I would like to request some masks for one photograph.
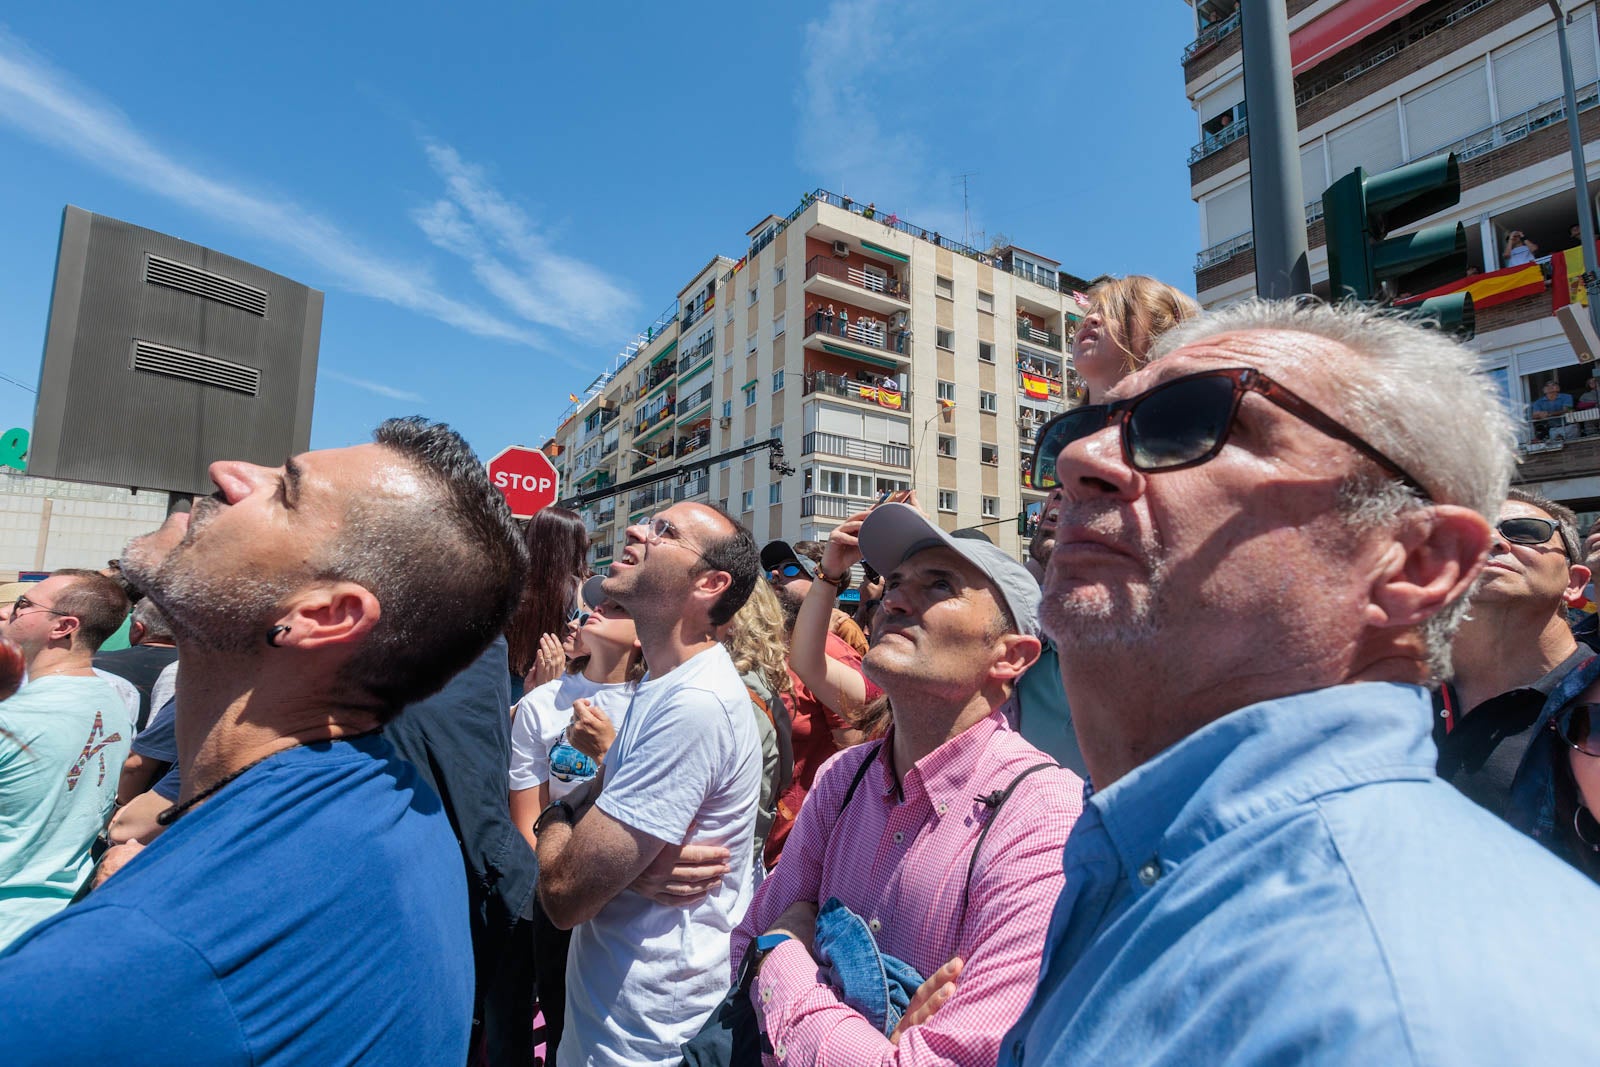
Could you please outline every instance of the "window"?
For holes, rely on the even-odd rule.
[[[730,418],[731,416],[732,400],[724,400],[721,413],[723,418]]]
[[[786,274],[786,265],[781,263],[774,266],[774,277],[773,279],[774,285],[784,282]]]
[[[773,505],[781,503],[781,482],[775,482],[769,484],[769,505]]]
[[[978,344],[978,359],[984,363],[995,363],[994,347],[992,342],[979,341]]]
[[[732,325],[734,318],[734,310],[730,305],[725,312],[725,325]]]
[[[986,465],[998,465],[999,459],[999,453],[998,446],[994,444],[985,443],[981,445],[981,462]]]
[[[957,508],[957,497],[955,491],[945,490],[938,490],[938,510],[942,512],[955,512]]]
[[[754,286],[748,289],[747,300],[747,306],[754,306],[758,300],[758,288]]]
[[[774,372],[772,376],[772,391],[775,393],[784,389],[784,371],[780,369]]]
[[[977,306],[980,311],[992,314],[994,310],[994,295],[980,290],[977,295]]]
[[[781,313],[773,320],[772,331],[774,337],[782,335],[785,331],[785,314]]]
[[[979,406],[981,411],[993,413],[997,411],[997,393],[980,391],[980,399]]]
[[[999,503],[997,498],[986,496],[982,498],[982,517],[987,518],[996,518],[999,514]]]
[[[743,490],[741,497],[741,512],[749,512],[753,510],[754,490]]]
[[[939,348],[950,350],[954,350],[954,331],[945,329],[936,329],[936,343]]]
[[[940,297],[948,299],[953,299],[953,283],[951,279],[943,277],[936,277],[936,294]]]
[[[753,406],[756,402],[757,384],[753,382],[744,387],[743,391],[744,395],[744,407]]]
[[[723,366],[723,370],[731,370],[733,363],[733,353],[730,351],[724,353]]]
[[[956,454],[956,441],[955,437],[947,435],[939,435],[937,445],[938,455],[946,457],[954,457]]]
[[[752,334],[747,343],[747,356],[756,354],[759,342],[759,338],[757,334]]]
[[[951,382],[940,380],[937,383],[937,398],[941,400],[947,400],[953,402],[955,399],[955,384]]]

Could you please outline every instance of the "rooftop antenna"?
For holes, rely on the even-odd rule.
[[[963,193],[963,218],[964,222],[963,237],[963,244],[970,246],[971,242],[969,189],[969,178],[978,176],[978,172],[966,172],[959,175]]]

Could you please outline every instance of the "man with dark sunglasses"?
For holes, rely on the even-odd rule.
[[[1455,676],[1434,691],[1434,738],[1439,748],[1438,774],[1484,808],[1540,840],[1570,861],[1579,845],[1570,822],[1553,819],[1554,759],[1566,756],[1549,728],[1600,674],[1600,657],[1575,639],[1566,621],[1566,608],[1581,602],[1591,573],[1582,562],[1574,512],[1534,492],[1513,488],[1502,506],[1484,570],[1473,595],[1470,615],[1460,628],[1452,647]]]
[[[1474,1064],[1588,1062],[1595,1046],[1590,1019],[1600,1008],[1600,960],[1572,931],[1572,916],[1600,912],[1600,889],[1436,777],[1427,686],[1449,675],[1450,642],[1483,561],[1514,464],[1513,425],[1473,353],[1444,335],[1356,306],[1250,302],[1222,310],[1162,335],[1150,364],[1110,389],[1107,403],[1063,415],[1048,466],[1064,495],[1042,601],[1092,786],[1065,852],[1066,888],[1056,906],[1034,1001],[1002,1047],[1001,1065],[1065,1062]],[[1554,1018],[1546,1008],[1552,988],[1581,1005]]]

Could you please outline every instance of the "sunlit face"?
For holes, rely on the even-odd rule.
[[[29,586],[17,603],[5,605],[0,615],[0,632],[16,644],[22,651],[26,662],[31,664],[36,656],[54,640],[67,640],[75,628],[78,620],[57,614],[56,603],[61,594],[77,580],[69,576],[54,576]]]
[[[1092,398],[1098,403],[1108,389],[1127,375],[1136,355],[1142,354],[1150,345],[1146,330],[1137,322],[1114,323],[1101,301],[1095,300],[1075,332],[1073,343],[1073,367],[1089,386]]]
[[[920,688],[933,687],[954,692],[976,692],[998,656],[997,631],[1004,616],[991,583],[964,556],[944,546],[916,552],[886,576],[882,602],[873,622],[873,641],[863,661],[863,672],[892,695],[908,680]]]
[[[627,527],[627,542],[622,553],[612,564],[602,587],[606,597],[626,606],[636,615],[641,615],[653,605],[681,605],[688,599],[693,577],[704,569],[701,553],[703,546],[727,534],[726,521],[713,510],[695,503],[678,503],[649,520]],[[658,538],[651,526],[653,520],[664,527]]]
[[[1488,557],[1474,592],[1474,602],[1488,604],[1516,602],[1546,603],[1552,611],[1581,591],[1585,581],[1576,581],[1558,530],[1541,545],[1528,545],[1508,541],[1497,528],[1491,531],[1492,535]],[[1508,500],[1501,506],[1499,519],[1528,517],[1548,520],[1552,517],[1538,508],[1520,501]]]
[[[633,619],[625,608],[609,598],[591,612],[582,629],[582,639],[591,651],[596,651],[596,646],[603,645],[618,652],[627,652],[637,643],[637,633]]]

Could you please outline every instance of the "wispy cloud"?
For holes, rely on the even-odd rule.
[[[639,303],[631,293],[594,266],[554,251],[524,210],[496,189],[483,168],[465,161],[453,146],[433,139],[423,139],[423,146],[432,167],[445,184],[446,196],[413,212],[413,219],[434,246],[466,260],[479,282],[514,314],[531,323],[590,338],[615,337],[636,310]]]
[[[358,377],[320,365],[317,374],[389,399],[412,402],[420,402],[424,399],[421,394],[392,386],[384,383]]]
[[[887,4],[880,0],[834,0],[820,18],[806,24],[803,50],[804,70],[797,100],[797,162],[833,191],[877,203],[917,224],[949,234],[961,233],[962,211],[952,191],[956,179],[934,163],[923,139],[903,128],[888,129],[879,117],[904,113],[895,103],[897,93],[916,80],[909,70],[918,49],[931,42],[927,5]]]
[[[431,317],[475,335],[529,345],[542,345],[539,335],[525,326],[442,293],[424,270],[390,261],[364,248],[336,226],[300,206],[199,172],[161,149],[138,130],[126,115],[79,84],[0,26],[0,120],[36,140],[74,155],[117,178],[292,250],[328,274],[333,284]]]

